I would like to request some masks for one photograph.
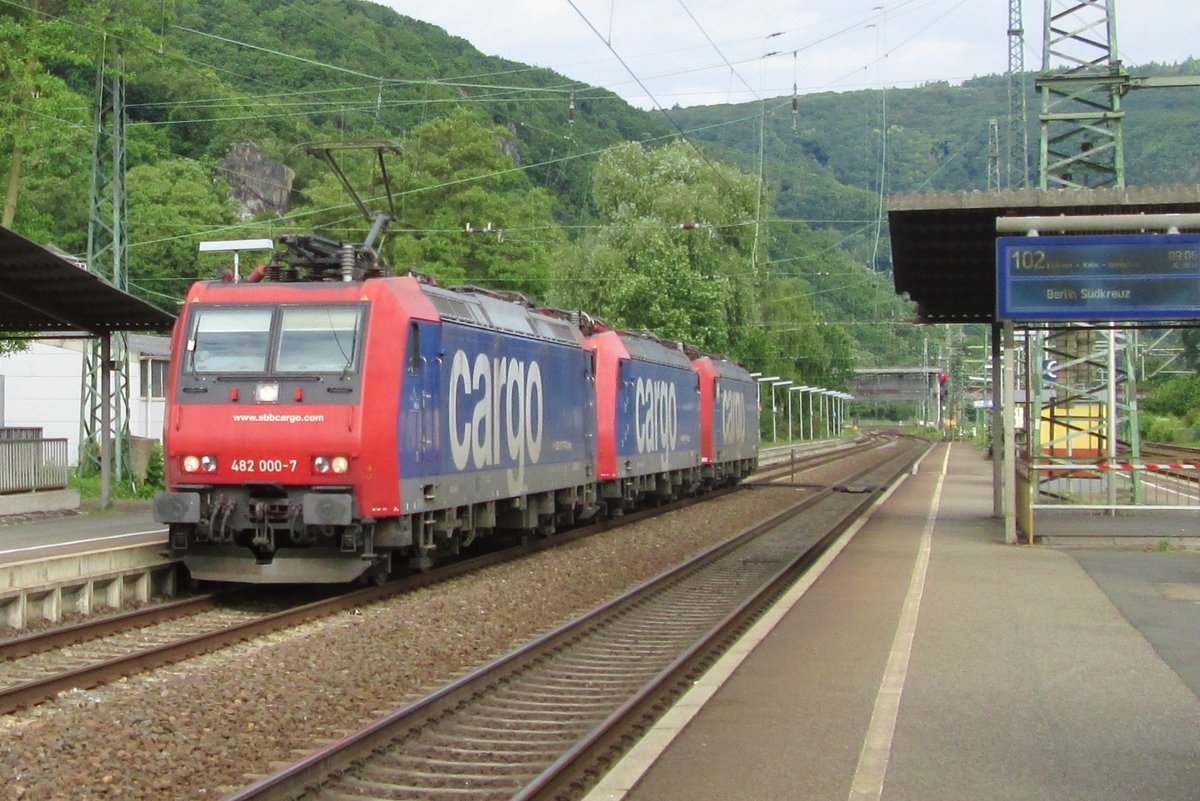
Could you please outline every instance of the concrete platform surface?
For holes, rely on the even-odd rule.
[[[890,801],[1047,799],[1193,801],[1200,798],[1200,639],[1200,559],[1192,552],[1069,551],[1003,544],[1003,522],[992,517],[991,465],[969,444],[939,445],[875,513],[825,571],[753,649],[688,721],[667,723],[649,734],[590,797],[590,801],[693,801],[741,799],[883,799]]]
[[[150,502],[122,502],[111,509],[99,510],[87,506],[79,513],[7,516],[0,517],[0,564],[20,562],[52,555],[126,545],[166,542],[166,528],[154,521]]]

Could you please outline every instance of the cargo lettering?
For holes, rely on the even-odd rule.
[[[723,443],[728,446],[745,444],[746,439],[746,403],[744,395],[740,392],[721,387],[718,393],[718,402]]]
[[[676,449],[678,422],[677,396],[675,385],[665,380],[655,380],[638,378],[635,387],[635,428],[637,453],[644,453]]]
[[[492,358],[483,353],[476,355],[473,366],[464,350],[458,350],[452,360],[449,379],[449,419],[451,455],[456,468],[463,471],[470,463],[476,469],[502,465],[505,459],[516,464],[539,462],[544,429],[544,397],[540,365],[535,361],[524,362],[516,358]]]

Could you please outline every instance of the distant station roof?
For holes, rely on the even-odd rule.
[[[940,373],[939,367],[890,367],[888,368],[859,368],[854,370],[854,374],[849,383],[848,391],[859,400],[900,401],[919,401],[928,398],[933,377]]]
[[[920,323],[989,323],[994,321],[996,273],[996,218],[1061,215],[1200,213],[1200,186],[1181,187],[1074,190],[1016,190],[1000,192],[945,193],[895,196],[889,200],[889,221],[896,293],[906,293],[917,304]]]
[[[0,334],[81,331],[96,335],[106,335],[116,331],[168,332],[174,322],[174,316],[116,288],[99,276],[5,228],[0,227]]]

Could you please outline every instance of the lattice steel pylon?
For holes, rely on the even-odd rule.
[[[1131,82],[1118,56],[1115,0],[1045,0],[1042,69],[1037,83],[1041,96],[1039,155],[1039,188],[1043,190],[1125,187],[1122,96]],[[1140,453],[1134,360],[1137,332],[1114,328],[1105,332],[1081,323],[1070,328],[1036,332],[1030,339],[1032,416],[1031,437],[1034,459],[1050,461],[1075,458],[1078,452],[1097,460],[1136,459]],[[1129,497],[1118,499],[1116,476],[1107,477],[1109,505],[1140,501],[1140,483],[1136,477],[1128,484]],[[1041,363],[1058,363],[1059,375],[1040,376]],[[1055,474],[1041,474],[1044,481]]]
[[[120,66],[109,68],[103,54],[97,67],[88,229],[87,260],[88,269],[103,276],[119,289],[126,291],[128,287],[125,234],[125,84]],[[109,403],[109,434],[113,442],[113,468],[118,482],[128,475],[129,389],[127,336],[123,331],[112,335],[107,355],[105,342],[93,341],[85,348],[81,392],[81,423],[79,465],[81,470],[99,465],[104,430],[105,404]],[[106,369],[111,372],[113,379],[109,399],[103,390]]]
[[[997,191],[1001,188],[1000,181],[1001,177],[1000,160],[999,121],[992,117],[989,121],[988,138],[988,152],[987,187],[988,191]]]
[[[1122,94],[1129,86],[1129,78],[1117,54],[1115,0],[1045,0],[1044,40],[1042,70],[1037,82],[1041,97],[1039,156],[1039,185],[1041,189],[1124,186],[1123,115],[1120,102]]]
[[[1025,84],[1024,46],[1025,42],[1022,14],[1022,0],[1009,0],[1008,54],[1007,85],[1008,114],[1006,130],[1006,140],[1005,179],[1007,188],[1027,188],[1029,184],[1029,160],[1028,105]]]

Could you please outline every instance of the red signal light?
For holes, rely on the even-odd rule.
[[[948,374],[944,373],[938,373],[938,381],[944,384],[948,379]]]

